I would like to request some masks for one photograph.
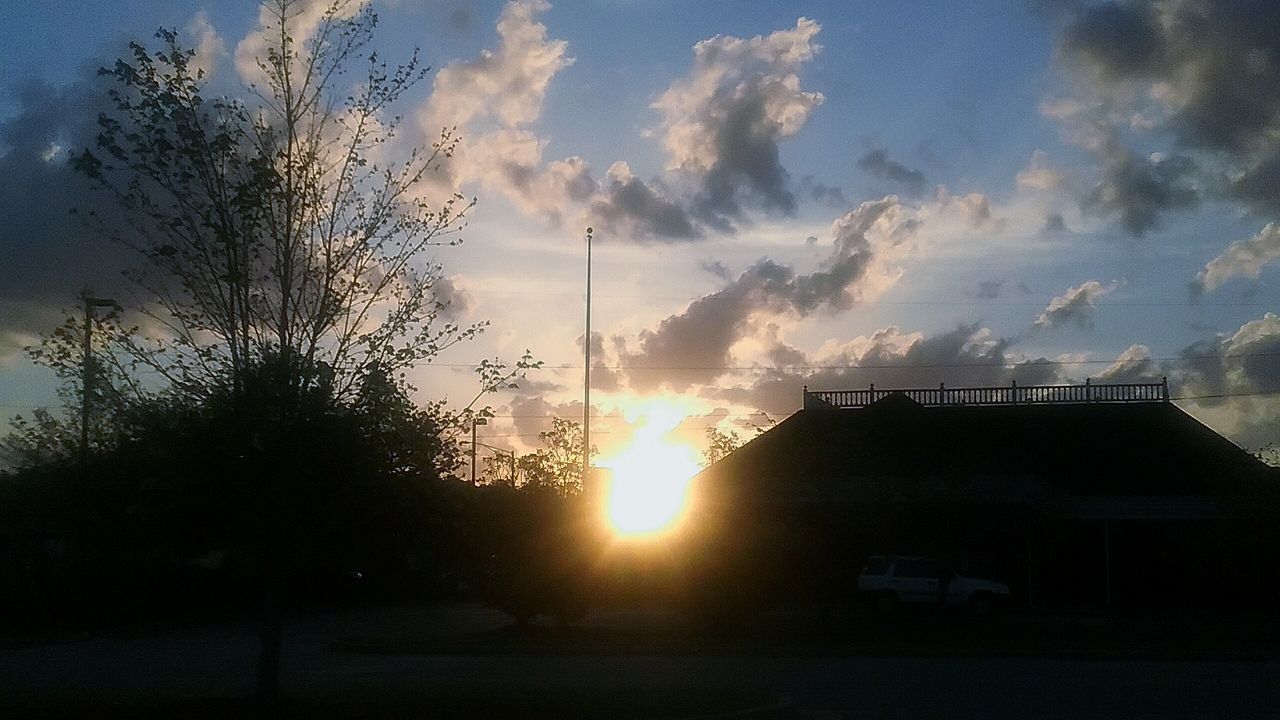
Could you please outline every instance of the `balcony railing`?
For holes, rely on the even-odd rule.
[[[1015,383],[1008,386],[951,388],[940,385],[936,388],[878,389],[872,384],[868,389],[821,391],[804,390],[804,409],[823,408],[862,408],[894,394],[902,394],[925,407],[1110,403],[1144,403],[1169,401],[1167,378],[1158,383],[1095,384],[1088,381],[1082,385],[1019,386]]]

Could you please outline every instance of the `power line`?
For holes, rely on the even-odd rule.
[[[1217,399],[1247,397],[1258,397],[1265,396],[1280,395],[1280,390],[1270,390],[1268,391],[1262,391],[1239,393],[1231,393],[1211,394],[1180,396],[1170,398],[1171,401],[1209,399]]]
[[[782,365],[750,365],[742,366],[720,365],[690,366],[666,365],[594,365],[592,369],[663,371],[768,371],[803,370],[890,370],[979,368],[990,367],[1014,368],[1024,366],[1066,366],[1102,364],[1109,365],[1123,362],[1121,358],[1111,359],[1051,360],[1047,359],[1027,360],[1015,363],[1005,362],[963,362],[922,364],[908,364],[814,365],[804,364]],[[1137,358],[1138,361],[1162,362],[1184,360],[1280,357],[1280,353],[1245,353],[1241,354],[1211,354]],[[552,365],[544,364],[536,369],[553,370],[580,370],[583,366],[579,364],[564,363]],[[430,363],[422,367],[461,368],[474,368],[475,364],[461,363]]]
[[[944,300],[894,301],[886,300],[864,301],[864,305],[921,306],[951,306],[955,305],[993,307],[1028,307],[1045,308],[1048,303],[1043,301],[996,301],[965,299],[961,300]],[[1234,307],[1268,307],[1269,303],[1251,302],[1215,302],[1211,303],[1180,300],[1158,301],[1135,302],[1098,302],[1093,305],[1098,308],[1111,307],[1195,307],[1199,308]],[[637,300],[668,300],[694,302],[740,301],[739,297],[719,297],[713,293],[697,296],[612,293],[608,294],[593,292],[593,298],[603,298]],[[467,287],[466,293],[516,297],[534,296],[559,297],[582,299],[585,295],[580,292],[569,292],[522,290],[495,290]]]

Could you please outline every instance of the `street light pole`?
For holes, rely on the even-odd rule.
[[[115,307],[115,300],[91,297],[86,290],[84,294],[84,309],[82,375],[82,390],[80,440],[80,458],[82,467],[87,466],[89,450],[89,426],[93,379],[92,360],[93,349],[92,342],[93,320],[93,308],[98,307]]]
[[[477,417],[473,419],[471,431],[471,464],[471,471],[470,475],[471,485],[476,486],[476,465],[477,443],[477,435],[476,430],[478,425],[487,425],[487,419],[483,417]]]
[[[588,482],[590,455],[590,377],[592,333],[591,326],[591,251],[593,228],[588,227],[586,231],[587,252],[586,275],[586,308],[584,346],[584,397],[583,420],[583,451],[581,477],[581,487],[585,492]]]

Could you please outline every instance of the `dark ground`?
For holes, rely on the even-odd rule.
[[[811,614],[774,614],[743,633],[707,633],[691,628],[679,615],[658,611],[595,611],[576,627],[538,625],[518,633],[501,614],[471,604],[424,608],[393,607],[300,615],[289,624],[283,672],[286,716],[319,719],[334,717],[622,717],[927,718],[966,717],[1029,718],[1280,718],[1280,629],[1273,616],[1181,613],[1124,617],[1011,614],[982,623],[924,612],[897,618],[836,614],[820,628]],[[0,651],[0,717],[239,717],[249,712],[241,700],[251,690],[256,637],[250,621],[226,620],[181,626],[156,626],[57,638],[10,638]]]

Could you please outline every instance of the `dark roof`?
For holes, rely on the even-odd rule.
[[[701,477],[708,486],[752,486],[755,494],[795,493],[828,497],[834,494],[887,499],[905,494],[916,497],[957,492],[1008,500],[1033,500],[1028,494],[1084,496],[1213,496],[1274,478],[1274,471],[1170,402],[957,406],[922,406],[903,394],[892,394],[858,410],[815,407],[800,411],[706,470]]]

